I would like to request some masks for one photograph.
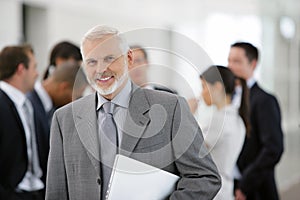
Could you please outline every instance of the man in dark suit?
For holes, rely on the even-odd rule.
[[[86,79],[82,70],[78,64],[74,62],[65,62],[55,68],[51,75],[41,82],[38,81],[35,83],[34,90],[26,94],[28,98],[32,103],[38,120],[39,132],[36,133],[42,136],[40,137],[45,139],[44,141],[40,141],[41,147],[43,150],[43,156],[47,161],[49,150],[49,141],[50,127],[52,119],[53,114],[56,109],[72,101],[72,99],[77,99],[82,96],[83,91],[87,85]],[[46,176],[46,168],[43,171]]]
[[[0,123],[0,199],[5,199],[9,200],[13,199],[24,200],[37,199],[44,199],[44,183],[42,178],[47,159],[41,152],[39,141],[45,140],[35,133],[40,131],[40,125],[36,121],[37,119],[31,104],[24,94],[32,90],[36,79],[38,75],[36,68],[36,63],[32,49],[28,46],[10,46],[5,48],[1,51],[0,60]]]
[[[253,74],[258,62],[258,49],[251,44],[244,42],[239,42],[232,45],[230,51],[228,59],[229,68],[234,72],[236,76],[240,77],[247,80],[247,84],[250,89],[250,109],[251,131],[250,136],[245,138],[245,142],[237,162],[237,165],[240,172],[240,179],[237,181],[235,193],[237,200],[241,200],[245,199],[250,200],[263,200],[261,199],[275,200],[279,199],[274,176],[275,166],[279,161],[283,152],[283,134],[281,126],[281,117],[279,105],[275,97],[261,89],[254,79]]]
[[[63,107],[54,113],[51,129],[50,140],[49,166],[47,178],[46,200],[60,200],[105,199],[109,190],[109,179],[112,169],[113,162],[116,154],[121,154],[162,169],[180,176],[175,189],[169,195],[169,200],[213,199],[220,187],[220,178],[215,165],[203,142],[203,137],[199,126],[189,111],[186,101],[181,97],[169,93],[139,88],[128,79],[128,71],[132,68],[133,55],[127,44],[116,29],[105,26],[96,26],[86,33],[82,42],[83,67],[88,81],[96,92]],[[135,188],[127,192],[133,194],[138,193]],[[147,194],[143,194],[142,199],[147,199]]]

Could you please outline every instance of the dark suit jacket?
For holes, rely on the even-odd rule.
[[[14,196],[14,191],[17,186],[23,178],[26,172],[28,163],[26,140],[25,135],[25,131],[23,127],[22,123],[15,106],[11,99],[7,95],[7,94],[0,89],[0,153],[0,199],[10,199]],[[47,158],[43,156],[43,150],[41,141],[45,140],[41,134],[37,134],[38,147],[40,163],[41,167],[43,171],[43,175],[42,180],[45,181],[45,175],[44,171],[46,168]],[[35,114],[35,123],[37,132],[41,131],[41,124],[37,122],[36,113]]]
[[[275,166],[279,161],[283,152],[283,134],[281,126],[281,117],[279,105],[275,97],[265,92],[255,83],[253,87],[250,89],[251,123],[251,133],[250,137],[246,137],[244,145],[238,160],[238,166],[242,174],[242,179],[240,180],[239,187],[247,196],[247,200],[256,199],[267,199],[269,200],[278,199],[278,195],[274,175],[274,170]]]
[[[178,175],[181,177],[177,184],[176,189],[169,198],[173,200],[205,199],[212,199],[216,194],[220,187],[220,178],[218,174],[217,169],[205,147],[200,128],[191,113],[185,100],[181,97],[164,92],[144,89],[136,89],[131,96],[127,115],[124,122],[121,144],[119,149],[121,154],[162,169]],[[100,150],[98,136],[96,105],[97,95],[92,94],[65,106],[55,112],[51,126],[50,143],[50,149],[47,179],[46,200],[52,200],[60,199],[62,200],[101,199],[101,189]]]
[[[44,183],[46,182],[47,168],[47,163],[49,151],[49,141],[50,127],[49,120],[50,122],[49,116],[46,112],[42,102],[38,94],[34,89],[33,91],[28,93],[27,96],[30,101],[31,101],[34,111],[35,120],[36,128],[36,134],[38,135],[37,140],[38,138],[38,144],[40,159],[40,163],[43,173],[42,179]]]

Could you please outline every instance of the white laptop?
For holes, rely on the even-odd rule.
[[[111,177],[110,182],[107,199],[110,200],[118,200],[122,199],[135,200],[162,200],[167,198],[175,189],[179,177],[173,174],[160,169],[141,162],[121,155],[116,155],[114,166]]]

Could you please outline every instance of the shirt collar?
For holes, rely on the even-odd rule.
[[[113,103],[121,107],[128,108],[129,106],[130,97],[132,86],[131,87],[131,82],[132,81],[128,80],[125,86],[111,101]],[[99,110],[103,104],[107,102],[108,100],[103,97],[97,92],[97,97],[98,101],[97,104],[97,110]]]
[[[51,98],[45,89],[42,85],[40,81],[36,81],[35,85],[34,87],[39,96],[44,107],[46,112],[48,112],[53,108],[53,104]]]
[[[3,81],[0,81],[0,87],[9,97],[14,103],[16,106],[21,107],[22,107],[26,99],[26,98],[25,94],[13,86]]]
[[[252,88],[252,87],[255,83],[256,81],[254,77],[253,76],[251,77],[247,80],[247,84],[248,88]]]
[[[149,89],[154,90],[154,86],[149,84],[143,87],[146,89]]]

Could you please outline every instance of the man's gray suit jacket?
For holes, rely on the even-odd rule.
[[[190,112],[185,100],[181,97],[163,92],[137,88],[133,87],[129,104],[128,112],[122,134],[122,140],[120,146],[120,154],[130,157],[180,176],[180,178],[176,186],[176,190],[170,195],[169,199],[176,200],[202,199],[205,200],[213,199],[222,184],[216,167],[205,147],[201,131],[197,123]],[[55,113],[53,118],[50,136],[50,153],[48,161],[48,167],[46,197],[47,200],[81,200],[85,199],[98,200],[101,198],[101,177],[100,152],[97,121],[97,113],[96,109],[97,95],[92,94],[67,105],[60,109]],[[131,192],[138,192],[133,187]]]

